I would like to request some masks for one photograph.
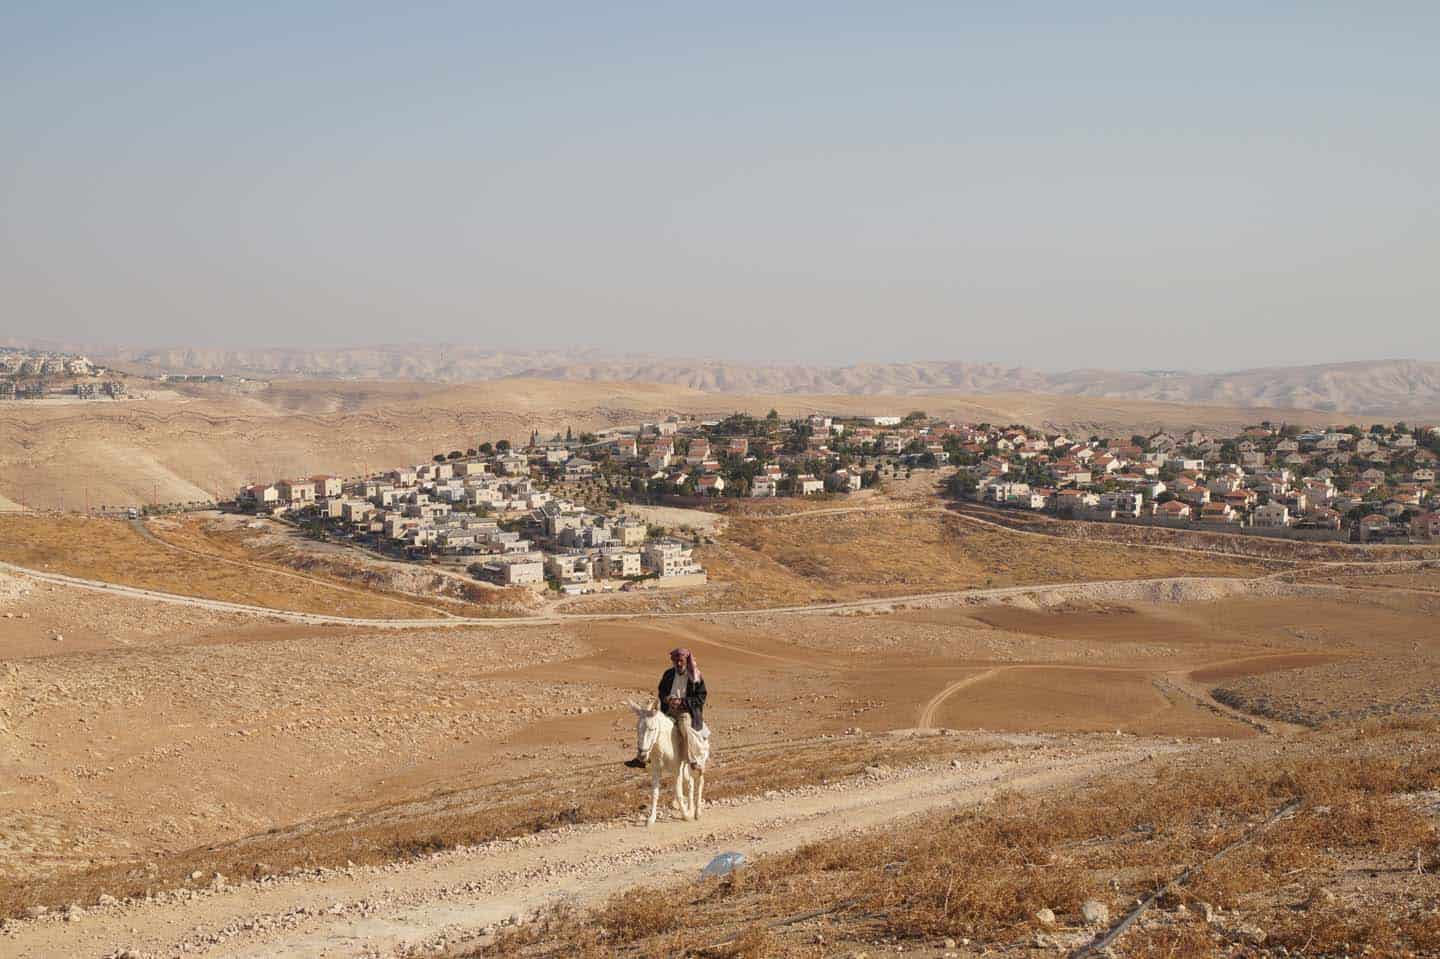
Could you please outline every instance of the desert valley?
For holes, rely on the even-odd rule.
[[[992,496],[998,451],[1014,447],[1012,475],[1034,470],[997,425],[1050,443],[1039,462],[1073,489],[1073,456],[1126,456],[1100,437],[1266,434],[1257,475],[1284,435],[1307,437],[1295,476],[1322,468],[1327,430],[1380,416],[1045,395],[746,395],[643,383],[502,379],[468,385],[304,379],[258,383],[179,382],[79,404],[13,400],[0,412],[0,706],[0,952],[8,956],[1064,955],[1099,945],[1119,956],[1434,954],[1440,947],[1440,543],[1396,520],[1390,539],[1252,529],[1249,510],[1231,526],[1119,523],[1114,513],[1020,509]],[[698,822],[665,807],[648,830],[649,776],[620,765],[637,747],[631,702],[651,700],[668,651],[680,645],[704,667],[714,745]],[[717,456],[673,454],[689,485],[577,482],[534,436],[607,446],[599,474],[648,455],[666,420]],[[705,575],[668,583],[649,553],[613,588],[556,561],[629,524],[649,543],[676,539]],[[845,456],[844,433],[863,417],[882,425],[849,462],[854,488],[781,472],[774,495],[699,495],[694,476],[743,475],[753,494],[767,435],[781,464]],[[1400,429],[1341,435],[1340,451],[1373,436],[1383,470],[1356,515],[1370,514],[1422,470],[1405,522],[1433,507],[1433,476],[1413,461],[1424,419]],[[444,512],[469,515],[460,558],[401,534],[424,526],[443,486],[437,463],[478,463]],[[531,538],[546,579],[530,586],[488,582],[477,567]],[[1186,474],[1213,481],[1178,448],[1153,460],[1183,497]],[[336,476],[334,511],[303,491],[313,473]],[[881,454],[881,434],[908,416],[907,453]],[[703,880],[700,869],[726,851],[744,855],[743,867]],[[720,423],[749,423],[750,442],[719,450]],[[372,533],[341,519],[343,499]],[[283,479],[284,503],[259,494]]]
[[[373,4],[7,4],[0,12],[5,142],[0,177],[0,959],[1440,959],[1440,218],[1437,207],[1440,6],[1317,4]]]

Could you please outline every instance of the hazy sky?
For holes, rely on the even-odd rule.
[[[1402,356],[1440,358],[1440,3],[1211,3],[1200,16],[1159,11],[1165,4],[776,3],[684,4],[56,3],[4,4],[0,25],[0,333],[149,344],[326,346],[409,341],[481,343],[506,348],[578,345],[731,358],[821,362],[946,359],[1071,366],[1218,368]]]

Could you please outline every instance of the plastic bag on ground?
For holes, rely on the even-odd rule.
[[[716,855],[702,871],[702,877],[718,877],[726,875],[746,862],[746,858],[742,852],[729,851]]]

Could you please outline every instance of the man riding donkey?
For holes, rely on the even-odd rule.
[[[682,717],[688,717],[689,732],[703,741],[708,738],[708,729],[704,726],[703,713],[707,692],[703,677],[691,651],[682,647],[669,652],[672,666],[663,673],[658,686],[658,701],[662,709],[680,728],[682,733],[679,737],[682,760],[697,766],[704,762],[704,755],[691,756],[691,738],[681,721]],[[633,768],[645,768],[647,761],[644,756],[636,756],[623,764]]]

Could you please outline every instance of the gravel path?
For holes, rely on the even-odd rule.
[[[761,797],[707,807],[700,824],[677,821],[669,812],[653,830],[628,822],[573,827],[447,852],[413,862],[322,871],[231,885],[216,880],[209,889],[165,895],[162,900],[107,904],[8,924],[0,942],[0,952],[15,959],[112,956],[303,957],[388,956],[404,950],[481,941],[498,925],[529,919],[537,909],[562,901],[588,905],[631,885],[690,879],[717,853],[736,849],[750,857],[787,851],[808,843],[938,808],[979,803],[1004,790],[1036,790],[1059,787],[1187,747],[1173,742],[1120,738],[1012,736],[1009,748],[945,766],[902,770],[874,769],[857,781],[768,793]],[[637,776],[637,808],[648,792]]]

